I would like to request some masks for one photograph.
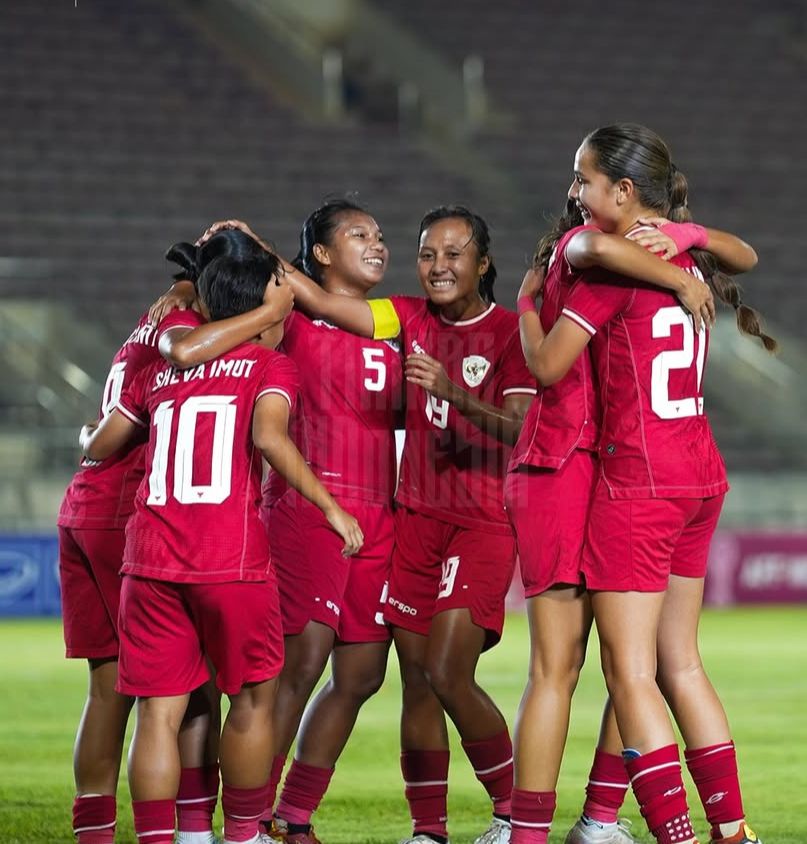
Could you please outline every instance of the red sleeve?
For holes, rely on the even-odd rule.
[[[414,316],[422,314],[426,305],[426,300],[421,297],[405,296],[395,295],[388,298],[394,307],[402,326]]]
[[[535,395],[537,391],[537,382],[528,369],[521,346],[519,333],[517,329],[512,334],[506,344],[503,354],[503,362],[500,379],[501,393],[502,398],[512,394],[524,394]]]
[[[628,283],[615,283],[612,276],[611,281],[599,280],[593,281],[585,277],[579,279],[572,288],[560,315],[567,317],[592,336],[610,320],[623,311],[631,304],[636,292],[636,287]]]
[[[256,401],[266,394],[280,394],[289,402],[291,412],[295,409],[297,402],[300,385],[299,372],[294,362],[284,354],[275,352],[269,357],[264,365],[256,395]]]
[[[131,421],[140,426],[147,427],[149,415],[147,407],[147,397],[149,393],[149,388],[158,369],[163,369],[167,366],[164,361],[160,361],[158,366],[153,364],[145,367],[138,371],[128,386],[124,388],[115,406],[119,411]]]
[[[171,329],[179,327],[185,327],[192,329],[204,324],[206,322],[199,313],[191,309],[182,310],[174,309],[160,322],[158,327],[157,344],[162,334]]]

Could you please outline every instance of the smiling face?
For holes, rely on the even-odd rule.
[[[389,261],[389,252],[384,242],[383,234],[375,220],[369,215],[360,211],[343,212],[328,244],[316,243],[313,249],[314,258],[322,266],[323,286],[344,285],[356,286],[365,291],[371,289],[383,279]]]
[[[587,144],[583,144],[576,152],[574,164],[574,179],[568,193],[568,197],[575,202],[581,213],[586,224],[591,223],[606,232],[613,232],[618,228],[622,215],[620,197],[621,183],[612,181],[596,167],[596,156]]]
[[[445,218],[432,223],[421,235],[417,264],[419,280],[428,298],[441,308],[450,308],[454,319],[468,318],[470,311],[479,311],[487,306],[479,295],[479,279],[487,271],[490,262],[488,257],[480,258],[477,245],[472,238],[472,229],[468,222],[460,218]]]

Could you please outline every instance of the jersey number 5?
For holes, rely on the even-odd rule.
[[[706,333],[703,327],[698,333],[697,359],[695,353],[695,334],[691,317],[677,305],[660,309],[654,316],[652,322],[652,337],[657,338],[670,338],[672,326],[680,325],[683,333],[683,345],[681,349],[661,351],[652,361],[651,387],[651,405],[655,414],[662,419],[672,419],[696,416],[703,414],[703,399],[700,393],[705,361]],[[669,379],[671,370],[690,370],[694,361],[696,368],[696,395],[678,399],[671,399],[669,395]]]
[[[164,401],[157,408],[153,416],[153,424],[156,429],[155,447],[149,482],[149,495],[147,503],[152,506],[164,506],[167,501],[167,480],[168,458],[172,444],[174,449],[173,496],[181,504],[205,503],[220,504],[230,495],[234,436],[236,415],[235,396],[196,396],[185,400],[180,409],[175,443],[172,443],[172,422],[175,410],[173,400]],[[210,482],[206,484],[193,484],[194,451],[197,444],[196,433],[198,418],[201,413],[214,415],[212,442],[210,448]]]
[[[373,377],[368,376],[364,380],[364,387],[369,391],[379,392],[383,391],[386,383],[387,368],[384,359],[384,352],[382,349],[364,348],[362,350],[365,368]]]

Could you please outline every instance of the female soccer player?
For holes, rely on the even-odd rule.
[[[531,631],[531,668],[516,727],[513,841],[528,837],[545,841],[554,809],[556,784],[568,726],[570,700],[582,665],[592,618],[589,599],[582,586],[580,569],[583,540],[596,469],[595,450],[599,432],[599,408],[588,354],[582,354],[559,383],[543,388],[529,410],[511,461],[506,486],[506,501],[516,534]],[[633,840],[622,826],[618,826],[616,814],[628,785],[616,723],[612,716],[604,720],[603,734],[593,770],[586,809],[595,816],[582,819],[569,838],[569,844],[624,844]],[[531,270],[525,278],[519,310],[523,314],[533,312],[535,288],[543,282],[542,326],[547,332],[558,319],[572,285],[581,273],[566,257],[566,246],[579,231],[597,231],[585,226],[572,202],[555,230],[540,243],[534,260],[540,274],[547,273],[545,282]],[[709,287],[679,268],[659,261],[620,236],[597,233],[599,265],[675,290],[698,321],[711,322],[713,306]],[[703,236],[701,227],[654,220],[665,229],[643,227],[628,236],[667,257],[694,236]],[[744,270],[753,253],[741,240],[721,232],[706,229],[710,248],[736,271]],[[527,319],[521,321],[523,348],[529,362],[534,349]],[[541,793],[540,804],[531,795]]]
[[[358,516],[366,540],[361,552],[346,560],[341,554],[338,538],[320,513],[272,472],[265,489],[265,517],[272,542],[273,562],[278,576],[285,641],[285,663],[279,681],[274,713],[275,747],[265,827],[290,842],[314,841],[309,822],[327,788],[337,760],[348,739],[362,704],[379,689],[385,674],[390,635],[384,621],[382,596],[387,584],[393,537],[392,500],[396,472],[394,430],[402,402],[402,370],[398,346],[390,341],[368,340],[296,311],[286,322],[282,350],[297,364],[301,374],[301,410],[293,420],[292,435],[315,474],[344,507]],[[390,257],[378,224],[363,208],[346,199],[326,203],[311,214],[303,226],[295,267],[331,293],[362,300],[383,278]],[[332,676],[306,711],[305,720],[272,827],[275,793],[288,752],[313,689],[331,656]],[[181,342],[189,348],[196,338],[190,332]],[[192,362],[205,360],[202,348]]]
[[[511,744],[504,719],[490,697],[476,683],[475,672],[480,653],[500,639],[505,597],[514,565],[514,542],[503,505],[502,480],[511,445],[517,437],[523,416],[536,388],[520,352],[516,316],[495,305],[492,290],[495,272],[489,252],[489,234],[484,220],[463,207],[441,207],[424,216],[419,233],[418,275],[427,298],[401,297],[368,301],[331,294],[295,272],[287,274],[303,311],[367,338],[399,338],[405,352],[407,391],[406,434],[395,516],[395,547],[385,617],[392,627],[404,685],[401,762],[414,829],[410,844],[446,840],[448,741],[444,713],[448,713],[459,731],[472,766],[493,800],[494,817],[489,829],[476,840],[488,844],[509,839],[509,809],[512,774]]]
[[[264,347],[279,342],[272,328],[253,343],[241,345],[205,364],[181,372],[158,363],[141,372],[100,425],[82,431],[82,446],[91,460],[108,458],[150,420],[146,479],[138,492],[135,514],[127,527],[121,607],[120,690],[137,697],[138,722],[130,754],[129,778],[138,838],[156,844],[173,842],[174,799],[180,775],[176,736],[190,693],[208,677],[206,656],[216,669],[217,686],[230,696],[231,707],[223,728],[220,749],[226,842],[259,842],[258,821],[263,807],[272,749],[271,715],[276,677],[283,659],[276,593],[266,535],[259,518],[261,452],[292,486],[322,509],[344,541],[343,553],[355,553],[363,540],[357,521],[343,511],[312,474],[285,431],[297,390],[296,367],[285,357]],[[203,307],[213,321],[259,306],[268,283],[275,283],[279,263],[269,255],[243,263],[228,257],[217,258],[204,269],[198,283]]]
[[[64,496],[59,515],[60,572],[66,654],[72,658],[87,658],[89,665],[89,690],[75,743],[74,768],[77,795],[73,807],[73,829],[79,844],[112,844],[116,822],[116,791],[125,730],[132,699],[115,691],[118,662],[118,612],[125,525],[134,510],[135,493],[144,475],[145,438],[136,439],[110,459],[98,464],[85,459]],[[201,691],[195,694],[181,731],[183,766],[178,805],[179,844],[204,844],[212,839],[212,816],[218,790],[217,752],[214,746],[206,749],[207,733],[217,734],[217,715],[210,726],[211,703]],[[103,394],[100,418],[108,415],[121,393],[140,370],[159,359],[158,342],[161,334],[170,335],[173,329],[197,325],[190,315],[178,312],[158,329],[144,315],[113,359]],[[291,295],[287,288],[272,288],[257,316],[263,329],[281,320]],[[241,232],[224,234],[207,250],[207,259],[219,254],[244,254],[246,237]]]
[[[542,385],[556,384],[568,373],[594,336],[591,352],[600,387],[602,426],[598,447],[600,469],[590,509],[582,566],[602,644],[603,669],[619,726],[627,769],[643,814],[654,837],[665,844],[694,842],[676,747],[665,705],[665,696],[687,743],[687,760],[706,809],[713,842],[757,841],[744,821],[733,749],[724,710],[701,666],[696,637],[708,546],[727,487],[725,471],[703,412],[702,382],[707,342],[706,329],[698,330],[669,293],[617,279],[592,281],[585,272],[571,290],[556,325],[546,334],[537,315],[521,317],[531,347],[530,364]],[[660,214],[686,221],[686,179],[671,163],[667,146],[650,130],[630,124],[606,127],[589,134],[577,152],[571,196],[584,218],[602,232],[625,235],[643,218]],[[696,277],[709,279],[719,296],[735,306],[741,330],[761,337],[768,350],[776,344],[761,332],[755,313],[741,303],[737,288],[709,254],[696,250],[673,260]],[[570,264],[584,270],[598,264],[598,233],[582,231],[570,237],[564,253]],[[696,246],[707,246],[709,236],[703,231]]]

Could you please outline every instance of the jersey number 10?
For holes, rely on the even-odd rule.
[[[235,396],[197,396],[186,399],[180,407],[173,459],[173,497],[181,504],[209,503],[218,504],[227,499],[231,492],[233,447],[236,415]],[[149,494],[147,503],[152,506],[166,505],[168,493],[167,484],[168,458],[172,444],[171,431],[175,409],[173,399],[160,403],[153,415],[153,424],[156,430],[153,460],[149,480]],[[210,482],[206,484],[193,484],[193,475],[197,425],[199,413],[214,414],[212,442],[210,449]]]

